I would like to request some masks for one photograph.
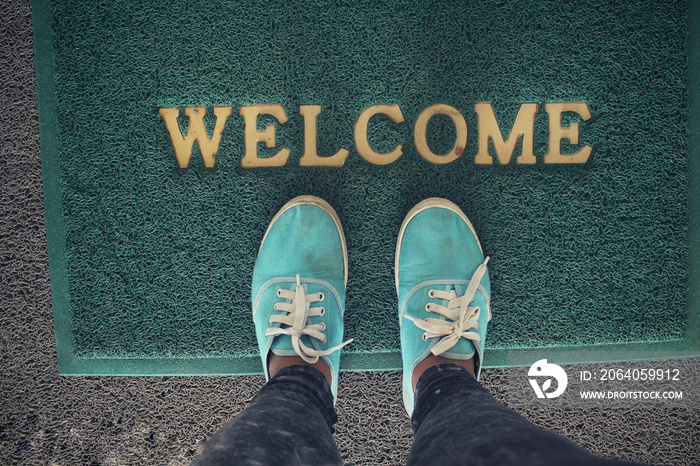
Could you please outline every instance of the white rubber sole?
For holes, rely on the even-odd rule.
[[[344,283],[347,288],[348,274],[348,257],[345,237],[341,222],[337,214],[330,204],[318,197],[310,195],[302,195],[291,200],[284,205],[273,218],[270,223],[261,242],[260,249],[272,227],[277,220],[283,213],[292,208],[299,205],[311,205],[319,207],[331,216],[337,228],[340,238],[342,247],[344,264]]]
[[[395,259],[395,283],[397,296],[399,291],[399,278],[400,252],[404,233],[409,223],[418,213],[431,208],[441,208],[449,210],[459,215],[470,228],[476,240],[483,255],[483,250],[473,225],[461,209],[454,203],[446,199],[440,198],[429,198],[420,202],[409,211],[403,222],[398,235]]]

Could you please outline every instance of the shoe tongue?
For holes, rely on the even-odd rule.
[[[456,345],[451,348],[441,355],[441,356],[452,359],[456,359],[465,360],[473,357],[476,352],[476,348],[472,342],[472,341],[465,338],[460,338]]]
[[[452,284],[454,285],[447,285],[443,288],[439,289],[446,292],[450,292],[453,291],[456,293],[457,297],[459,297],[464,293],[466,289],[466,285],[456,285]],[[447,304],[447,300],[446,299],[445,304]]]
[[[271,348],[271,351],[275,354],[281,356],[287,356],[296,355],[292,342],[292,337],[288,335],[279,335],[274,338]],[[301,338],[301,342],[306,346],[310,348],[312,347],[310,337],[304,334]]]

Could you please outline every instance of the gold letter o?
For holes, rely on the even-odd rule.
[[[415,124],[414,135],[414,139],[417,150],[422,157],[428,161],[435,164],[446,164],[452,162],[461,156],[466,146],[468,130],[466,121],[460,112],[454,107],[444,104],[435,104],[425,109],[418,117]],[[442,114],[451,118],[455,125],[456,129],[456,141],[451,151],[444,155],[439,155],[432,152],[428,145],[426,136],[428,123],[432,117],[437,114]]]

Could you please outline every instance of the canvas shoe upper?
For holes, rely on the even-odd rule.
[[[288,202],[272,220],[263,239],[255,265],[252,283],[253,316],[256,329],[256,334],[266,379],[269,380],[268,359],[270,352],[282,356],[298,356],[313,365],[320,358],[329,366],[332,376],[331,389],[335,400],[337,394],[340,348],[350,341],[343,343],[343,319],[348,262],[345,240],[340,220],[331,206],[321,199],[313,196],[300,196]]]
[[[491,318],[490,303],[490,284],[487,266],[488,259],[484,257],[480,243],[472,225],[458,206],[444,199],[430,198],[416,205],[406,216],[399,233],[396,252],[395,275],[398,298],[403,368],[403,386],[404,404],[409,414],[413,413],[414,399],[412,380],[415,367],[430,354],[452,359],[466,360],[474,356],[477,380],[480,374],[487,324]]]

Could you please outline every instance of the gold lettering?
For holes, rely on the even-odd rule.
[[[575,145],[579,144],[579,123],[571,123],[570,126],[565,128],[561,126],[561,114],[565,112],[572,112],[581,116],[584,121],[589,120],[591,116],[590,110],[585,102],[564,102],[560,103],[547,103],[545,107],[549,117],[549,151],[544,158],[544,163],[549,164],[563,164],[586,163],[591,155],[592,147],[587,145],[577,152],[572,154],[561,154],[561,140],[565,139],[569,140],[571,144]]]
[[[415,124],[414,135],[414,139],[417,150],[422,157],[428,161],[435,164],[446,164],[452,162],[461,156],[466,146],[467,140],[467,124],[461,113],[454,107],[444,104],[435,104],[425,109],[418,117]],[[428,145],[426,136],[428,123],[432,117],[437,114],[442,114],[451,118],[456,128],[456,141],[451,151],[444,155],[439,155],[432,152]]]
[[[394,123],[398,124],[405,121],[404,117],[398,104],[390,106],[388,105],[375,105],[365,109],[357,119],[354,130],[354,137],[356,149],[362,158],[371,163],[377,165],[386,165],[395,162],[404,152],[404,147],[398,144],[392,152],[382,154],[377,152],[372,149],[367,138],[367,130],[369,121],[371,117],[379,113],[387,115]]]
[[[505,140],[491,103],[479,102],[474,105],[478,123],[478,150],[473,163],[481,165],[494,165],[494,158],[488,147],[491,140],[499,165],[510,164],[518,144],[522,139],[522,150],[515,160],[518,165],[530,165],[538,163],[534,151],[535,119],[540,107],[535,103],[522,103]],[[446,104],[435,104],[423,110],[414,123],[414,141],[417,152],[427,161],[434,164],[448,164],[462,156],[467,144],[468,130],[465,118],[456,108]],[[180,107],[160,108],[159,112],[165,123],[180,168],[188,167],[196,140],[206,168],[214,168],[227,118],[233,114],[233,107],[213,107],[213,114],[216,118],[211,138],[204,120],[207,110],[204,106],[184,107],[184,113],[189,119],[186,135],[180,129]],[[269,149],[276,146],[276,124],[267,125],[264,130],[258,130],[258,118],[263,115],[269,115],[283,125],[289,119],[281,104],[240,106],[240,114],[244,120],[244,155],[241,160],[241,166],[249,168],[258,167],[280,167],[286,164],[291,153],[289,148],[281,147],[274,156],[259,157],[257,144],[264,142]],[[545,164],[582,164],[588,162],[593,150],[593,146],[583,145],[577,152],[561,154],[562,141],[567,140],[573,146],[579,145],[581,122],[575,121],[563,127],[562,113],[576,113],[584,122],[593,118],[586,102],[551,102],[544,105],[549,118],[549,149],[542,159]],[[354,127],[354,141],[358,154],[369,163],[376,165],[388,165],[399,159],[407,148],[399,143],[392,151],[385,153],[375,152],[368,140],[368,126],[372,117],[378,114],[386,115],[397,125],[406,121],[399,105],[377,104],[365,109],[358,117]],[[299,112],[304,119],[304,152],[299,161],[299,166],[343,167],[350,152],[342,147],[333,155],[321,157],[318,153],[318,117],[322,112],[321,105],[300,105]],[[433,152],[427,142],[427,128],[432,118],[438,114],[448,116],[455,126],[456,134],[454,145],[448,153],[440,155]]]
[[[180,168],[187,168],[190,160],[194,141],[198,143],[205,167],[213,168],[227,118],[232,115],[232,107],[214,107],[213,112],[216,117],[215,127],[211,139],[208,137],[203,118],[206,113],[206,107],[185,107],[185,113],[189,118],[189,124],[186,137],[183,138],[177,121],[180,114],[180,108],[160,108],[159,113],[165,121],[166,127],[170,135],[175,154]]]
[[[240,115],[243,116],[245,125],[244,133],[245,147],[245,154],[241,161],[241,165],[246,168],[261,167],[279,167],[285,165],[290,153],[289,148],[282,148],[273,157],[258,157],[258,142],[265,142],[267,148],[275,147],[276,143],[275,130],[275,125],[269,125],[262,131],[257,131],[257,121],[259,115],[270,115],[277,119],[282,125],[289,120],[281,104],[273,105],[252,105],[240,107]]]
[[[300,113],[304,118],[304,153],[299,162],[299,166],[316,166],[339,167],[344,165],[345,161],[349,154],[349,151],[341,148],[337,153],[332,156],[320,157],[317,152],[317,118],[321,111],[321,105],[300,105]]]
[[[489,153],[489,137],[492,141],[500,165],[505,165],[510,162],[518,142],[522,137],[522,154],[516,158],[516,164],[536,164],[536,159],[533,152],[534,126],[535,116],[539,108],[538,104],[532,103],[522,104],[519,110],[507,141],[504,140],[491,103],[480,102],[475,104],[475,108],[478,118],[478,152],[475,159],[475,164],[493,165],[493,158]]]

